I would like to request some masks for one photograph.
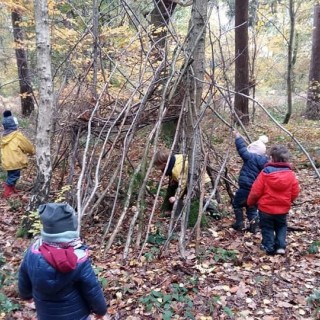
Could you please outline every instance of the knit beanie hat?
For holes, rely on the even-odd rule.
[[[259,154],[257,155],[262,155],[266,154],[266,145],[265,145],[268,141],[268,137],[265,135],[263,135],[259,137],[259,139],[251,143],[247,148],[248,151],[252,153]]]
[[[13,131],[17,130],[17,125],[13,117],[11,116],[7,116],[3,118],[2,123],[5,130],[8,130]]]
[[[42,238],[44,241],[51,242],[68,242],[79,237],[78,224],[77,214],[73,208],[69,205],[65,203],[47,203],[39,206],[39,213],[43,228],[41,232]]]
[[[5,110],[3,113],[3,117],[5,118],[13,116],[13,118],[14,121],[17,126],[19,125],[18,120],[15,116],[12,115],[12,112],[9,110]]]
[[[12,116],[12,114],[10,110],[5,110],[3,113],[3,117],[8,117]]]

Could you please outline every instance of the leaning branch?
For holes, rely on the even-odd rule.
[[[320,178],[320,173],[317,168],[314,162],[307,151],[306,150],[299,141],[295,138],[293,134],[279,123],[267,110],[263,105],[256,100],[251,97],[241,93],[237,93],[250,100],[255,102],[268,116],[271,120],[295,142],[306,156],[311,164],[318,178]],[[222,89],[220,90],[225,90],[224,88],[216,84],[217,88]],[[237,92],[230,90],[228,91],[230,91],[234,94]]]

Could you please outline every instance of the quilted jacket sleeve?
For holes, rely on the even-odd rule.
[[[27,300],[32,299],[32,284],[27,271],[27,261],[29,253],[29,251],[28,251],[23,260],[19,270],[18,281],[18,286],[19,294],[22,299]]]
[[[291,201],[293,201],[298,197],[300,190],[300,186],[296,177],[294,177],[294,180],[292,184]]]
[[[248,206],[252,206],[256,205],[260,197],[262,196],[264,187],[264,177],[262,173],[260,173],[257,178],[253,184],[248,197],[247,202]]]
[[[251,153],[247,150],[247,146],[243,138],[240,136],[235,139],[235,142],[238,153],[240,156],[244,161],[250,159],[251,157]]]
[[[20,132],[19,139],[19,146],[21,150],[25,153],[31,154],[31,155],[35,154],[35,149],[32,143],[21,133]]]
[[[94,314],[101,315],[105,315],[107,311],[107,305],[104,297],[103,292],[94,272],[89,259],[84,262],[83,269],[81,273],[80,286],[81,293],[87,302],[91,309]]]

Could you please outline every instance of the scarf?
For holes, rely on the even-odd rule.
[[[70,242],[66,243],[50,243],[44,242],[40,245],[39,250],[42,254],[46,261],[54,268],[60,272],[65,273],[69,272],[75,269],[77,265],[78,258],[74,251],[77,248],[81,247],[82,243],[80,239],[75,239]]]

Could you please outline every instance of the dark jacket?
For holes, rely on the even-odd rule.
[[[75,250],[78,260],[76,269],[72,271],[65,273],[60,272],[53,268],[44,258],[39,250],[39,241],[38,241],[30,247],[27,252],[20,267],[18,283],[20,296],[24,299],[29,299],[33,298],[36,306],[37,315],[39,320],[85,320],[92,312],[99,315],[103,315],[108,311],[103,293],[92,268],[87,252],[84,247]]]
[[[243,165],[240,171],[239,179],[238,183],[240,188],[250,190],[252,185],[260,172],[264,167],[264,166],[268,161],[267,155],[260,155],[252,153],[247,150],[247,146],[242,136],[235,139],[236,148],[239,154],[243,161]]]
[[[256,180],[253,185],[247,201],[248,205],[254,205],[258,203],[258,209],[263,212],[270,214],[284,214],[288,213],[292,203],[297,197],[300,191],[300,187],[295,175],[291,168],[290,164],[286,163],[271,163],[273,162],[267,164]]]

